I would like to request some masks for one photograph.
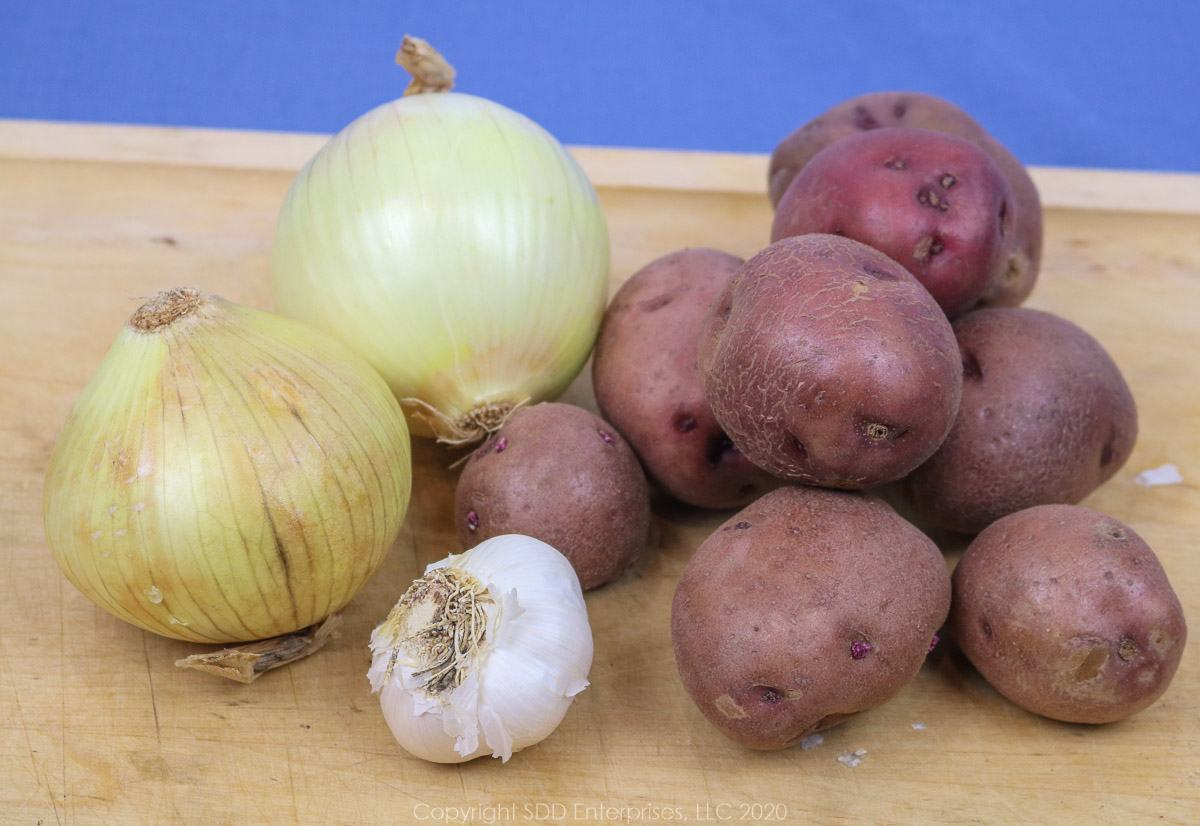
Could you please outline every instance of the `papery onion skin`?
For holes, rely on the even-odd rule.
[[[401,626],[392,624],[395,613],[372,634],[373,663],[368,675],[375,691],[380,691],[384,718],[400,745],[413,755],[432,762],[458,763],[489,754],[507,761],[514,752],[542,741],[558,727],[573,701],[586,686],[594,651],[586,604],[573,567],[556,549],[537,539],[515,534],[494,537],[467,551],[430,565],[426,573],[441,569],[462,574],[484,587],[500,611],[490,610],[489,638],[472,664],[468,696],[456,696],[453,690],[440,696],[448,703],[464,703],[478,709],[478,745],[473,749],[449,731],[457,722],[445,706],[416,714],[417,703],[427,701],[422,688],[404,686],[399,666],[388,677],[388,658],[398,645],[390,636]]]
[[[101,608],[141,628],[176,639],[200,642],[238,642],[268,638],[313,625],[346,605],[376,569],[397,537],[412,487],[410,443],[402,413],[385,384],[363,359],[325,334],[294,321],[191,290],[179,290],[199,300],[188,312],[153,331],[136,330],[138,314],[126,325],[74,407],[51,455],[44,494],[45,530],[54,557],[70,581]]]
[[[276,309],[335,335],[366,356],[406,406],[412,433],[455,441],[481,437],[516,405],[557,398],[580,371],[592,348],[607,301],[610,251],[607,227],[597,194],[580,166],[553,137],[529,119],[501,105],[464,93],[412,94],[368,112],[335,136],[300,172],[288,192],[279,217],[273,250],[272,287]]]

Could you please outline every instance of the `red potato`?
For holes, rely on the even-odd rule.
[[[973,307],[1006,275],[1015,211],[1010,186],[987,154],[970,142],[945,133],[907,127],[874,129],[847,137],[826,147],[799,171],[779,203],[772,228],[772,242],[788,236],[817,233],[842,235],[872,246],[906,267],[925,286],[951,319]]]
[[[563,403],[542,403],[516,411],[485,444],[473,452],[456,485],[454,508],[458,536],[465,550],[495,536],[518,533],[540,539],[562,553],[571,563],[585,590],[613,581],[646,552],[651,518],[648,483],[635,455],[613,427],[587,410]]]
[[[864,131],[893,126],[908,126],[945,132],[971,141],[988,154],[1008,181],[1015,198],[1016,224],[1004,278],[995,284],[983,300],[984,306],[1015,306],[1023,302],[1033,289],[1039,271],[1042,254],[1042,206],[1036,186],[1022,163],[968,114],[950,102],[930,95],[903,91],[887,91],[864,94],[838,104],[784,138],[772,154],[768,175],[770,200],[773,206],[778,204],[794,177],[817,153],[838,140]]]
[[[926,460],[940,445],[954,421],[963,382],[957,346],[949,322],[930,295],[907,270],[878,251],[851,239],[827,235],[809,235],[782,239],[750,259],[727,284],[708,312],[700,337],[699,362],[707,397],[716,417],[735,444],[756,465],[786,480],[856,490],[901,478]]]
[[[781,749],[889,700],[916,676],[948,611],[951,597],[949,571],[935,544],[875,496],[804,487],[784,487],[767,494],[731,518],[698,548],[679,579],[671,614],[673,650],[683,685],[706,718],[726,736],[753,749]]]
[[[954,323],[964,375],[962,399],[955,425],[937,452],[905,480],[904,489],[919,515],[938,525],[963,533],[975,533],[1003,516],[1038,504],[1076,504],[1116,473],[1131,455],[1137,438],[1137,412],[1134,398],[1120,371],[1103,346],[1079,326],[1052,314],[1027,308],[989,308],[968,313]]]
[[[842,102],[801,126],[783,139],[773,152],[768,171],[769,196],[772,206],[777,206],[796,174],[822,150],[843,138],[875,129],[902,126],[935,130],[958,136],[977,143],[987,137],[987,132],[972,116],[948,101],[922,93],[898,91],[885,91],[865,94]]]
[[[673,252],[646,265],[621,286],[605,314],[593,356],[593,387],[601,415],[621,432],[640,459],[649,477],[667,494],[687,504],[709,508],[741,507],[778,484],[774,477],[753,465],[733,444],[715,419],[704,393],[697,363],[697,341],[702,322],[711,302],[744,261],[737,257],[714,249],[694,248]]]
[[[1090,509],[1068,505],[1047,505],[1024,510],[994,522],[972,542],[954,573],[951,625],[957,644],[985,679],[1004,696],[1029,711],[1059,720],[1082,723],[1106,723],[1122,719],[1149,707],[1166,691],[1179,665],[1188,633],[1182,608],[1155,554],[1141,537],[1123,523]]]

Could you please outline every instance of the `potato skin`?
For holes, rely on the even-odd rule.
[[[780,749],[887,701],[914,679],[950,606],[950,576],[935,544],[874,496],[791,485],[767,494],[728,520],[699,547],[682,574],[673,601],[671,623],[674,656],[685,688],[711,723],[736,742],[757,749]]]
[[[954,572],[951,629],[960,648],[988,682],[1011,701],[1034,713],[1068,722],[1103,723],[1120,720],[1149,706],[1163,694],[1177,670],[1186,640],[1186,624],[1180,604],[1154,552],[1131,528],[1112,518],[1081,506],[1047,505],[1026,509],[995,522],[975,538]]]
[[[935,454],[905,480],[904,489],[919,514],[940,526],[965,533],[975,533],[1001,517],[1038,504],[1076,504],[1119,470],[1132,452],[1137,437],[1137,413],[1134,398],[1115,363],[1101,345],[1085,331],[1060,316],[1026,308],[989,308],[968,313],[954,323],[965,371],[962,399],[954,428]]]
[[[801,169],[779,203],[772,228],[771,240],[809,233],[831,233],[852,238],[880,250],[914,274],[951,319],[975,306],[1006,273],[1015,210],[1011,188],[987,153],[968,141],[942,132],[908,127],[889,127],[853,134],[826,147]]]
[[[882,127],[907,126],[940,131],[966,139],[983,149],[992,159],[1008,181],[1014,195],[1016,210],[1016,224],[1004,277],[992,286],[982,303],[987,306],[1017,306],[1025,300],[1033,289],[1040,266],[1043,245],[1042,208],[1038,191],[1023,164],[964,110],[943,99],[925,94],[906,91],[883,91],[861,95],[838,104],[784,138],[772,155],[768,172],[769,198],[773,207],[779,203],[795,175],[822,149],[847,136]]]
[[[531,536],[552,545],[570,560],[585,590],[612,581],[640,558],[647,546],[651,514],[648,485],[637,458],[615,428],[587,410],[563,403],[543,403],[516,411],[494,435],[471,455],[457,483],[454,508],[458,537],[466,550],[493,536],[514,533]]]
[[[745,261],[716,249],[690,248],[665,255],[642,268],[621,286],[606,311],[593,356],[593,386],[600,414],[620,431],[641,460],[649,478],[671,496],[687,504],[708,508],[741,507],[778,484],[774,477],[754,466],[733,444],[717,422],[704,395],[697,360],[697,338],[711,301]]]
[[[728,283],[710,308],[700,335],[699,362],[706,395],[717,419],[741,451],[758,466],[784,479],[829,487],[860,489],[899,479],[925,461],[948,434],[958,405],[962,379],[956,344],[948,320],[929,294],[907,270],[881,253],[857,241],[830,235],[808,235],[781,239],[750,259]]]
[[[922,93],[903,91],[879,91],[844,100],[800,127],[783,139],[772,154],[768,171],[768,193],[772,206],[777,206],[796,174],[824,148],[848,136],[879,128],[903,126],[941,131],[976,142],[987,136],[986,130],[965,111],[946,100]]]

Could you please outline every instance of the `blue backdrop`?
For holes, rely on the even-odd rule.
[[[403,90],[407,77],[391,61],[403,32],[430,39],[459,69],[459,89],[497,100],[529,115],[567,143],[768,153],[786,133],[840,100],[873,89],[911,89],[941,95],[968,110],[1023,160],[1032,164],[1200,171],[1200,5],[1194,2],[1025,0],[1003,3],[830,0],[823,2],[661,2],[621,0],[582,4],[528,0],[454,3],[438,2],[275,0],[104,0],[0,0],[0,117],[30,118],[330,132]]]

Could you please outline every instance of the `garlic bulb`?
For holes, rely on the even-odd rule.
[[[384,718],[400,745],[415,756],[434,762],[459,763],[489,753],[507,762],[512,753],[542,740],[558,726],[575,696],[586,687],[594,646],[578,576],[565,557],[552,547],[531,537],[512,534],[494,537],[468,551],[430,565],[371,636],[373,660],[368,676],[374,692],[380,692]]]
[[[531,120],[497,103],[461,93],[430,91],[422,91],[368,111],[336,136],[297,174],[280,211],[273,250],[272,289],[277,310],[333,334],[364,355],[381,373],[409,413],[412,433],[454,443],[475,440],[496,429],[516,406],[558,397],[580,371],[591,350],[607,302],[610,248],[606,222],[596,193],[583,170],[558,141]],[[435,53],[413,67],[418,71],[440,63]],[[433,89],[446,89],[445,74],[434,74]]]
[[[317,623],[347,604],[380,563],[397,537],[410,495],[410,443],[402,413],[386,385],[362,358],[325,334],[289,319],[238,305],[196,290],[174,289],[155,296],[131,317],[71,412],[50,459],[44,493],[45,534],[58,564],[71,582],[103,609],[144,629],[173,638],[202,642],[250,641],[285,634]]]

